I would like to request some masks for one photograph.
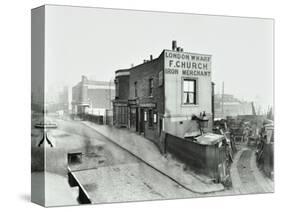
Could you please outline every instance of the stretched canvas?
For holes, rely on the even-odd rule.
[[[273,100],[274,20],[269,18],[236,17],[179,13],[49,5],[44,5],[31,11],[32,39],[32,66],[31,107],[32,111],[31,142],[31,192],[32,202],[45,206],[56,206],[156,200],[264,193],[274,193],[274,107]]]

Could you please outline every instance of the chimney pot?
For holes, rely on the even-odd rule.
[[[177,47],[177,42],[178,41],[174,40],[172,42],[172,50],[175,51],[176,51]]]

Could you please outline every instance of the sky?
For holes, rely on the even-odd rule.
[[[45,54],[46,86],[49,91],[64,85],[71,87],[78,83],[83,75],[95,80],[114,80],[114,71],[142,63],[144,59],[149,59],[150,53],[155,58],[159,56],[163,49],[171,49],[172,40],[177,40],[177,44],[187,52],[199,53],[212,55],[212,80],[216,85],[215,93],[222,93],[222,82],[224,82],[224,91],[243,100],[254,101],[266,108],[273,103],[273,19],[247,18],[185,14],[157,12],[87,8],[79,7],[47,6],[46,13],[46,37]]]

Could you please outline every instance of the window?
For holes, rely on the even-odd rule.
[[[147,113],[148,112],[144,111],[144,120],[146,123],[147,119]]]
[[[153,118],[153,123],[157,123],[157,113],[154,113]]]
[[[135,97],[139,96],[138,95],[137,88],[137,82],[134,83]]]
[[[153,96],[153,90],[154,84],[153,83],[153,79],[149,79],[149,96]]]
[[[196,80],[194,79],[184,79],[183,82],[183,104],[196,104]]]

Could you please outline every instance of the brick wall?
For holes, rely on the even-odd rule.
[[[144,110],[147,115],[147,120],[144,124],[144,136],[157,144],[159,143],[160,132],[159,123],[160,123],[159,118],[163,116],[164,110],[164,85],[159,86],[159,72],[163,71],[164,64],[164,60],[161,54],[158,59],[151,60],[130,69],[129,92],[129,99],[136,99],[135,92],[135,82],[137,82],[137,98],[139,103],[138,105]],[[149,110],[153,109],[153,114],[156,113],[157,115],[157,122],[150,125],[148,121],[149,117]],[[150,96],[150,79],[153,79],[153,87],[152,96]],[[142,106],[145,104],[156,105],[156,107],[152,107]],[[141,117],[140,110],[139,111],[139,117]]]
[[[151,61],[149,61],[138,66],[134,67],[130,70],[130,76],[129,89],[130,93],[129,95],[129,99],[135,99],[135,88],[134,83],[137,82],[138,98],[139,96],[140,103],[147,103],[152,102],[156,103],[157,107],[157,111],[162,114],[163,114],[164,110],[164,87],[163,85],[159,87],[159,71],[163,71],[164,65],[164,60],[162,55],[160,55],[160,57]],[[154,82],[153,97],[149,97],[149,79],[153,78]]]

